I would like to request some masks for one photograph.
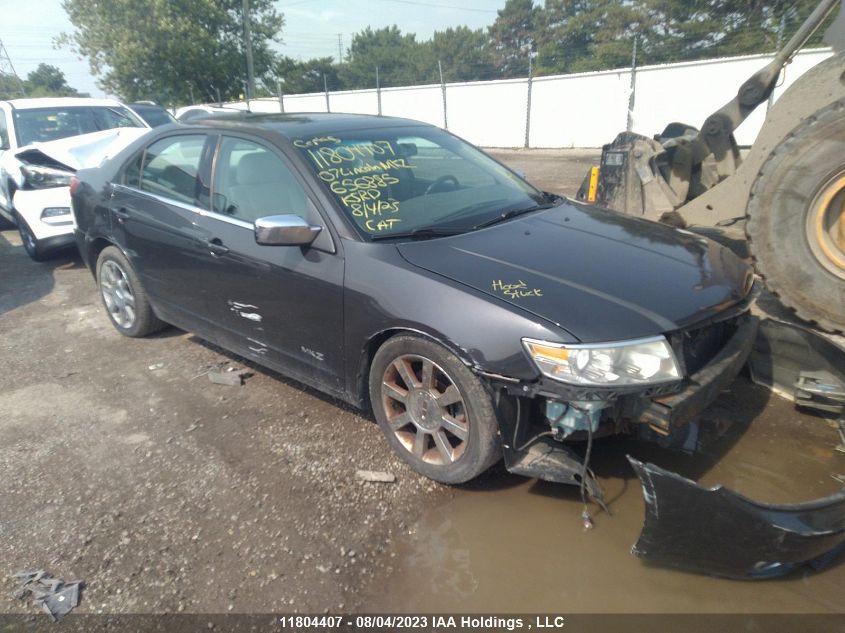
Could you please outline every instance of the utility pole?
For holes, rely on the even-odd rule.
[[[530,134],[531,103],[532,99],[533,69],[533,53],[529,51],[528,58],[527,98],[526,120],[525,131],[524,148],[529,148]]]
[[[327,112],[331,112],[330,107],[330,99],[328,90],[327,85],[327,79],[325,73],[323,73],[324,86],[324,90],[326,103]]]
[[[442,92],[443,108],[444,129],[448,130],[447,106],[446,87],[444,80],[442,68],[442,64],[440,60],[438,60],[438,67]]]
[[[15,70],[11,60],[1,39],[0,42],[0,73],[7,75],[11,75],[14,79],[17,85],[20,96],[25,97],[26,93],[22,82]]]
[[[635,105],[636,83],[637,56],[638,42],[638,36],[634,35],[631,68],[631,73],[630,90],[627,117],[626,131],[631,132],[633,127],[633,114]]]
[[[242,0],[243,4],[243,21],[244,39],[247,67],[247,76],[248,80],[247,84],[246,97],[247,103],[254,96],[255,90],[254,72],[251,30],[251,21],[250,4],[249,0]]]
[[[341,64],[343,63],[343,34],[338,32],[338,63]]]
[[[277,95],[279,103],[280,112],[285,114],[284,101],[284,96],[282,90],[282,80],[278,78],[277,83]]]
[[[375,69],[376,89],[377,96],[378,114],[380,116],[382,116],[382,107],[381,94],[379,72],[379,68],[377,65]]]

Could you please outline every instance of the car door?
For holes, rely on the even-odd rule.
[[[337,390],[342,389],[343,361],[343,258],[336,250],[325,219],[320,215],[304,183],[281,152],[259,140],[223,134],[220,138],[215,158],[212,185],[212,213],[201,216],[196,222],[206,231],[206,239],[216,247],[208,252],[209,264],[202,268],[206,286],[215,288],[209,298],[208,315],[222,331],[227,340],[224,345],[311,383]],[[253,222],[258,218],[283,214],[298,214],[310,223],[326,227],[311,246],[269,246],[256,244]]]
[[[130,259],[161,317],[177,326],[203,333],[207,332],[209,324],[205,316],[208,290],[203,284],[208,278],[201,268],[209,263],[207,237],[204,229],[196,223],[199,213],[208,210],[209,189],[200,176],[202,165],[209,160],[213,147],[207,133],[184,133],[164,137],[153,142],[130,161],[119,175],[114,185],[110,208],[114,230],[119,242]]]

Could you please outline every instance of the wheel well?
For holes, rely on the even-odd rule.
[[[98,238],[91,242],[88,248],[88,260],[90,264],[90,269],[93,275],[96,276],[96,264],[100,253],[107,247],[114,244],[105,238]]]
[[[443,346],[454,354],[469,367],[473,366],[464,353],[449,342],[423,331],[410,328],[396,327],[379,332],[368,340],[362,352],[359,373],[357,379],[357,396],[362,408],[366,409],[370,406],[368,385],[370,368],[374,357],[380,347],[391,338],[398,335],[413,335],[426,338]]]

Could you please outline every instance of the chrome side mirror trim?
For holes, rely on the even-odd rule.
[[[255,239],[258,244],[272,246],[297,246],[310,245],[322,230],[321,226],[311,225],[298,215],[289,214],[268,216],[257,219],[254,224]]]

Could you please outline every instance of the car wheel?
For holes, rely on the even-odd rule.
[[[97,260],[96,275],[101,298],[111,321],[115,328],[122,334],[129,337],[143,337],[163,328],[165,324],[157,318],[136,273],[127,259],[117,247],[109,246],[102,250]]]
[[[25,251],[31,259],[37,262],[45,261],[46,257],[42,244],[35,236],[26,222],[20,215],[16,215],[17,224],[22,243]]]
[[[478,378],[452,353],[437,343],[417,336],[399,335],[388,340],[377,352],[372,362],[369,379],[369,391],[374,415],[392,448],[416,471],[439,482],[454,484],[466,482],[481,474],[502,457],[496,412],[489,392]]]

